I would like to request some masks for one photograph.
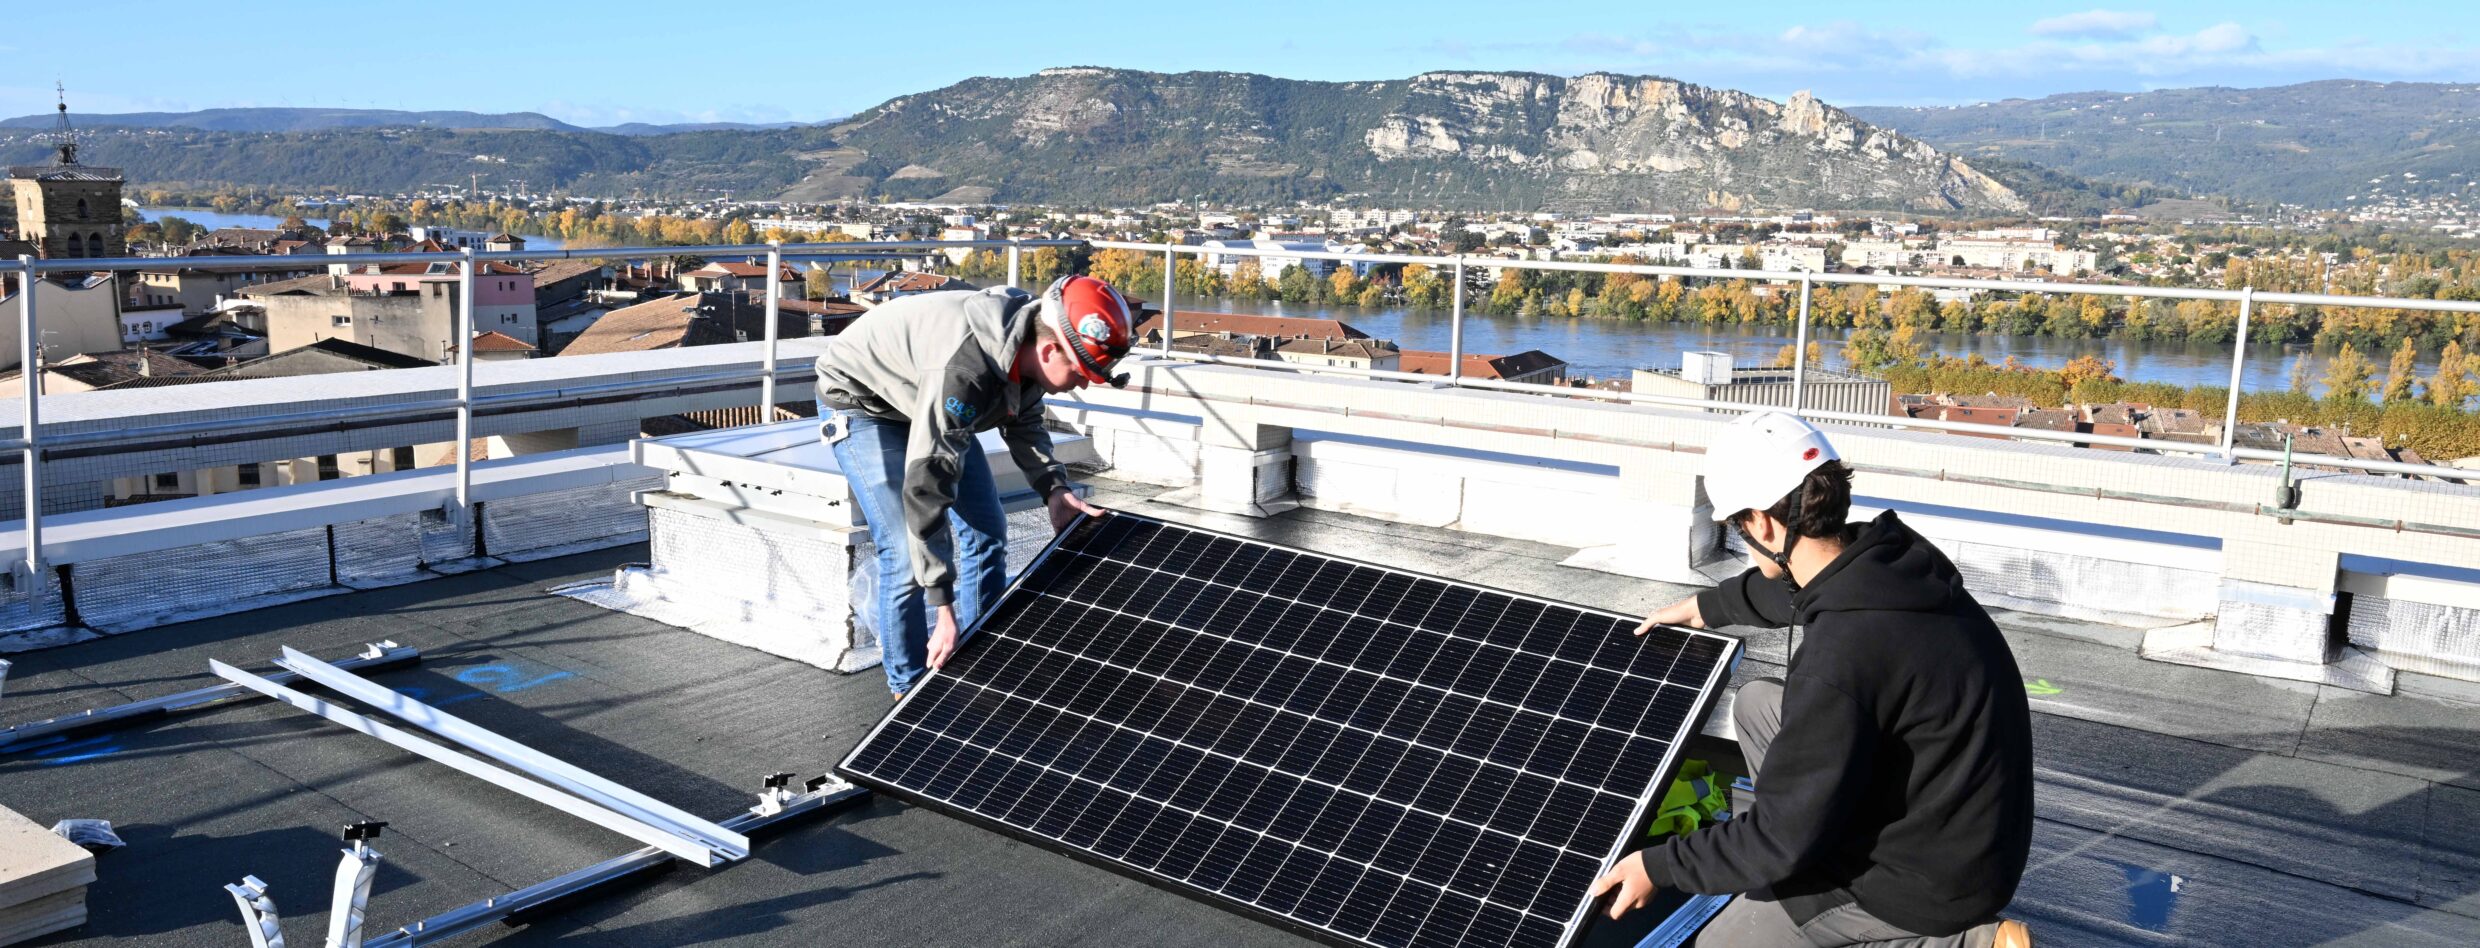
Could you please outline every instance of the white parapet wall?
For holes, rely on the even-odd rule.
[[[0,652],[21,651],[303,599],[424,579],[514,559],[530,559],[645,540],[646,520],[631,493],[661,485],[659,474],[631,462],[626,446],[606,446],[474,464],[472,492],[478,519],[456,506],[453,468],[433,468],[59,515],[47,520],[44,586],[39,600],[14,587],[0,615]],[[23,561],[23,531],[0,536],[0,556]]]
[[[2158,651],[2168,661],[2212,661],[2225,654],[2252,662],[2248,670],[2371,689],[2390,688],[2390,675],[2368,675],[2367,655],[2398,657],[2406,668],[2480,680],[2480,573],[2480,487],[2366,475],[2324,475],[2304,483],[2296,509],[2270,508],[2282,475],[2274,466],[1832,424],[1825,426],[1854,470],[1858,513],[1894,509],[1954,558],[1977,593],[2000,607],[2149,628],[2201,628],[2188,647]],[[1216,497],[1197,460],[1223,444],[1263,453],[1287,448],[1297,502],[1308,506],[1580,548],[1574,564],[1685,582],[1729,555],[1697,481],[1703,446],[1731,416],[1578,397],[1488,391],[1244,367],[1143,360],[1127,389],[1090,389],[1052,400],[1053,417],[1093,437],[1097,455],[1122,479],[1186,489],[1166,498],[1226,510],[1264,497]],[[2366,562],[2415,562],[2425,572],[2407,579],[2369,572]]]

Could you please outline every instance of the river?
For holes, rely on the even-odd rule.
[[[1793,339],[1790,329],[1575,318],[1467,315],[1464,346],[1469,353],[1507,354],[1536,348],[1569,363],[1571,375],[1624,378],[1637,367],[1679,368],[1682,351],[1728,351],[1740,366],[1769,362]],[[1933,333],[1924,339],[1940,354],[1958,358],[1976,352],[1995,363],[2011,355],[2024,365],[2053,369],[2089,353],[2114,362],[2122,379],[2189,386],[2229,384],[2232,351],[2227,344]],[[1296,305],[1273,301],[1224,299],[1180,302],[1179,309],[1336,319],[1407,349],[1444,351],[1449,348],[1450,318],[1446,310]],[[2292,346],[2251,343],[2242,381],[2246,391],[2287,390],[2293,360],[2307,358],[2320,395],[2326,363],[2332,354]],[[1830,370],[1848,367],[1840,349],[1850,330],[1822,329],[1813,332]],[[2390,353],[2370,353],[2381,383]],[[2422,357],[2419,372],[2423,379],[2436,367],[2434,352]]]

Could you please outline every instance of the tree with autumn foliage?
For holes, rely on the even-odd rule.
[[[1772,361],[1765,367],[1772,368],[1790,368],[1793,364],[1794,354],[1798,348],[1797,344],[1787,343],[1779,347]],[[1824,351],[1820,342],[1812,340],[1807,345],[1805,362],[1812,367],[1821,367],[1824,363]]]
[[[2417,353],[2417,345],[2407,336],[2396,349],[2389,362],[2387,378],[2382,391],[2382,400],[2387,403],[2395,403],[2410,400],[2414,394]]]
[[[2426,385],[2427,396],[2432,403],[2440,407],[2459,411],[2473,394],[2480,394],[2480,382],[2472,378],[2474,369],[2460,342],[2448,342],[2441,354],[2438,367]]]
[[[2327,397],[2347,401],[2366,401],[2374,376],[2374,365],[2351,343],[2346,341],[2328,365],[2324,380],[2327,390]]]
[[[2103,359],[2096,355],[2086,354],[2075,357],[2058,370],[2059,377],[2071,388],[2087,382],[2115,382],[2120,380],[2115,373],[2115,361]]]

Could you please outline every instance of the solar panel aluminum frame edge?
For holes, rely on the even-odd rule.
[[[1699,689],[1700,699],[1696,707],[1682,721],[1681,730],[1667,742],[1667,752],[1644,796],[1640,798],[1628,824],[1630,833],[1619,841],[1602,863],[1599,875],[1608,873],[1621,859],[1631,858],[1639,849],[1654,815],[1653,804],[1665,796],[1678,771],[1688,741],[1701,732],[1703,723],[1711,714],[1740,657],[1744,643],[1739,638],[1705,630],[1669,625],[1663,626],[1691,636],[1706,636],[1720,641],[1723,649],[1703,686]],[[1590,897],[1583,899],[1561,939],[1560,945],[1575,945],[1596,921],[1605,917],[1596,910],[1602,900]],[[1699,905],[1693,898],[1689,907]],[[1671,923],[1666,919],[1664,929]]]
[[[934,669],[890,709],[835,767],[835,773],[849,781],[1023,842],[1139,881],[1190,900],[1255,920],[1336,948],[1371,948],[1372,942],[1353,938],[1238,900],[1211,893],[1192,884],[1076,847],[941,801],[921,797],[905,789],[849,769],[861,749],[873,741],[938,672]],[[1734,637],[1704,630],[1664,626],[1688,635],[1715,638],[1724,648],[1700,691],[1701,699],[1673,737],[1653,780],[1631,814],[1630,832],[1601,863],[1603,873],[1631,851],[1650,824],[1653,803],[1665,794],[1678,769],[1685,741],[1697,733],[1719,699],[1719,688],[1728,678],[1741,653],[1742,641]],[[1180,522],[1111,510],[1106,516],[1128,516],[1263,547],[1297,551],[1339,562],[1419,578],[1434,579],[1490,593],[1622,620],[1639,619],[1619,612],[1363,561],[1350,557],[1296,548]],[[1065,530],[1059,531],[1002,595],[1001,602],[1018,591],[1075,528],[1093,518],[1082,515]],[[1559,945],[1574,945],[1592,918],[1596,899],[1584,898],[1562,934]],[[977,634],[988,612],[972,626]]]
[[[865,777],[852,770],[851,765],[862,749],[878,738],[883,729],[941,672],[933,667],[915,682],[914,687],[900,698],[833,768],[833,773],[851,782],[868,784],[881,791],[918,803],[909,796],[891,787]],[[997,601],[976,618],[971,628],[959,636],[959,649],[975,636],[999,604],[1016,594],[1023,585],[1055,552],[1063,540],[1083,525],[1104,519],[1081,513],[1066,529],[1058,530],[1044,547],[1009,584]],[[1104,517],[1125,515],[1107,509]]]

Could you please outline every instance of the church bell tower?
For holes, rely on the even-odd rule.
[[[127,255],[121,202],[124,180],[120,169],[82,164],[79,160],[63,89],[55,131],[58,151],[52,164],[11,166],[7,173],[14,196],[20,238],[34,245],[43,259],[118,257]]]

